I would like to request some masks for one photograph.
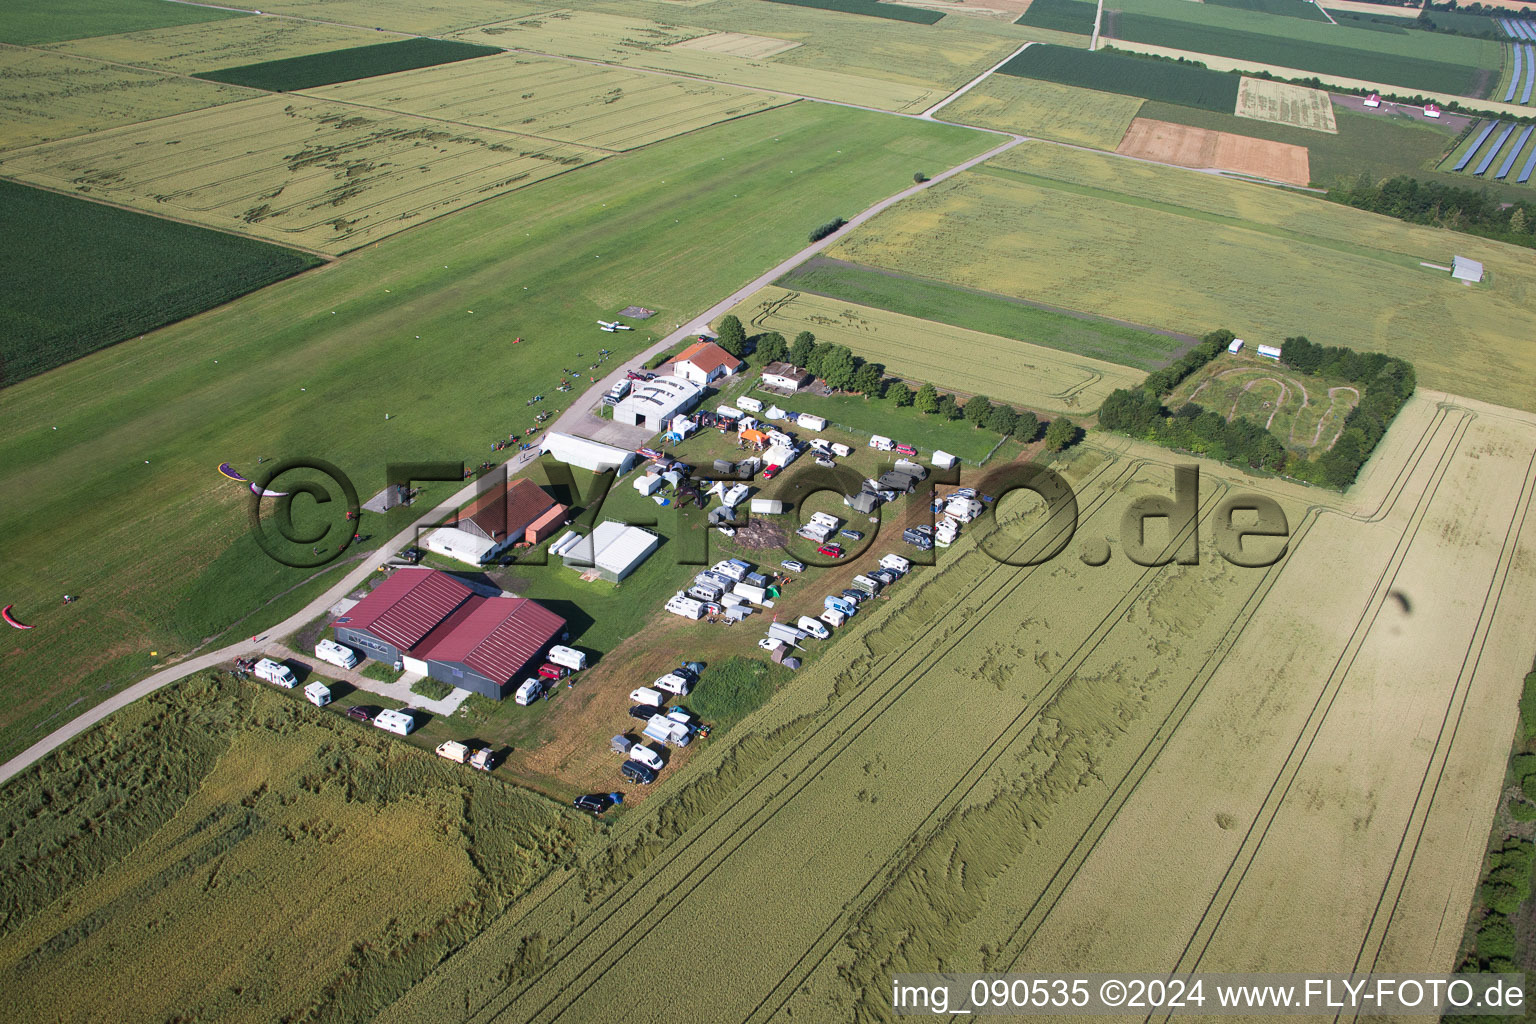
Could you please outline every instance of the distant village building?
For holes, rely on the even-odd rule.
[[[1370,108],[1379,108],[1381,104],[1381,98],[1379,94],[1375,93],[1371,93],[1363,102],[1363,106]]]
[[[1439,118],[1441,115],[1441,108],[1435,104],[1431,103],[1424,106],[1423,111],[1426,117],[1431,118]]]

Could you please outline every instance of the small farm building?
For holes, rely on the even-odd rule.
[[[1452,278],[1469,283],[1477,283],[1481,281],[1483,274],[1483,263],[1458,256],[1453,256]]]
[[[720,378],[731,375],[745,368],[745,363],[713,342],[702,340],[682,351],[670,364],[670,372],[697,385],[706,385]]]
[[[1424,106],[1423,111],[1426,117],[1431,118],[1439,118],[1441,115],[1441,108],[1435,104],[1431,103]]]
[[[533,669],[551,645],[566,638],[566,621],[530,598],[480,596],[451,575],[430,569],[406,568],[397,571],[333,623],[338,641],[364,652],[367,656],[499,701],[511,691],[517,678]]]
[[[542,444],[543,450],[559,461],[595,472],[600,472],[612,469],[621,474],[627,472],[638,460],[635,452],[572,435],[555,432],[546,435]]]
[[[1363,102],[1363,106],[1370,108],[1379,108],[1381,104],[1381,98],[1379,94],[1375,93],[1371,93]]]
[[[762,370],[761,379],[765,386],[790,392],[794,392],[812,383],[814,379],[811,374],[786,362],[774,362],[769,364]]]
[[[640,385],[614,407],[613,417],[615,422],[630,425],[642,425],[657,433],[665,431],[673,417],[691,410],[697,403],[703,390],[699,384],[679,376],[664,376]]]
[[[622,581],[644,562],[659,544],[659,537],[651,531],[606,519],[598,525],[589,536],[580,536],[573,544],[558,544],[564,566],[580,571],[595,569],[600,578],[616,583]]]

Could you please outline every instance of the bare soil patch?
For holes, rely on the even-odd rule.
[[[1310,180],[1308,153],[1304,147],[1137,117],[1116,151],[1120,154],[1185,167],[1227,170],[1297,185],[1307,185]]]

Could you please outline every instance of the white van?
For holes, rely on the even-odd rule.
[[[796,624],[799,629],[804,631],[819,639],[827,639],[830,635],[830,630],[824,623],[809,616],[801,616]]]
[[[286,665],[263,657],[254,667],[254,674],[258,678],[284,688],[291,689],[297,685],[297,680],[294,674]]]
[[[335,641],[327,639],[321,639],[315,647],[315,654],[318,659],[332,665],[346,669],[350,669],[357,665],[360,659],[355,651]]]
[[[687,696],[691,688],[691,682],[684,677],[675,673],[671,673],[655,680],[651,687],[655,689],[681,696]]]
[[[406,711],[387,709],[382,711],[374,718],[373,723],[376,727],[404,736],[413,731],[416,724],[414,717]]]
[[[665,701],[665,695],[658,690],[650,687],[641,687],[632,691],[629,697],[633,703],[660,707]]]
[[[880,566],[904,575],[910,570],[911,564],[909,560],[894,553],[888,553],[880,559]]]
[[[527,706],[534,702],[540,695],[543,689],[543,683],[541,679],[531,678],[524,681],[515,692],[515,702],[519,705]]]
[[[313,704],[319,708],[331,703],[333,698],[329,687],[319,682],[311,682],[305,686],[304,691],[305,697]]]
[[[894,442],[891,438],[877,435],[871,437],[868,443],[868,447],[882,451],[889,451],[894,449]]]

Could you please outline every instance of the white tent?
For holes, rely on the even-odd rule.
[[[563,551],[561,556],[565,565],[579,571],[595,567],[601,577],[612,582],[620,582],[642,564],[659,545],[659,537],[649,531],[606,519],[588,536],[582,537]]]
[[[632,468],[638,457],[635,452],[572,435],[554,432],[545,435],[543,441],[544,450],[559,461],[594,472],[599,472],[612,469],[622,474]]]
[[[930,460],[931,464],[938,468],[945,469],[951,468],[959,462],[958,458],[951,454],[941,450],[937,450],[932,453]]]
[[[498,552],[501,545],[484,537],[453,527],[445,527],[433,531],[426,536],[421,545],[430,551],[472,565],[479,566],[490,560]]]
[[[648,476],[638,477],[634,482],[635,489],[644,496],[651,496],[663,486],[663,480],[658,476]]]

